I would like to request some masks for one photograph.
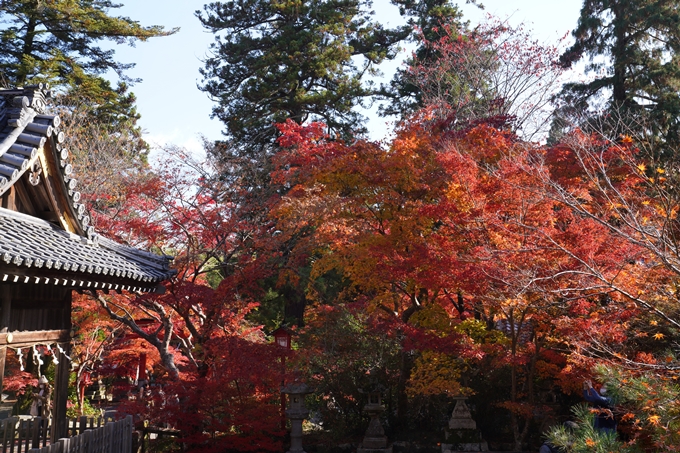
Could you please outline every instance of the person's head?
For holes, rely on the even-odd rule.
[[[600,390],[600,394],[604,396],[605,395],[607,394],[607,387],[603,385]]]
[[[47,386],[48,382],[47,378],[43,375],[41,375],[38,381],[39,387],[43,388]]]

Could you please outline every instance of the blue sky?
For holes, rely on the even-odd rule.
[[[132,88],[138,99],[138,111],[142,114],[141,125],[146,133],[145,137],[152,144],[172,143],[196,151],[200,150],[200,134],[212,140],[221,138],[221,125],[218,121],[209,119],[213,102],[196,87],[201,78],[199,70],[214,36],[203,30],[194,14],[196,10],[202,9],[205,0],[122,0],[123,8],[112,10],[112,14],[128,16],[144,25],[162,25],[168,28],[181,27],[180,31],[174,35],[138,43],[136,47],[120,46],[116,48],[116,57],[119,61],[136,63],[136,67],[128,72],[130,76],[143,79]],[[466,19],[473,24],[478,23],[488,13],[501,18],[508,18],[513,25],[524,23],[529,29],[533,29],[536,38],[547,43],[554,43],[575,26],[582,0],[483,0],[485,12],[470,5],[461,5]],[[374,8],[379,19],[391,25],[401,23],[396,9],[386,0],[374,0]],[[389,131],[386,120],[371,114],[369,128],[374,131],[373,138],[380,138]],[[394,63],[385,67],[386,78],[399,64]]]

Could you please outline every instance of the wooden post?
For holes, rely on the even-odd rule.
[[[94,451],[93,445],[93,441],[92,430],[86,430],[78,436],[80,443],[80,451],[87,452]]]
[[[2,202],[1,200],[2,207],[10,210],[17,211],[16,202],[16,188],[13,184],[9,191],[5,193],[2,197]]]
[[[114,443],[115,441],[115,423],[106,423],[103,428],[106,441],[106,443],[109,452],[113,452],[118,451],[115,447]]]
[[[68,437],[67,403],[68,397],[69,376],[71,367],[71,360],[65,356],[70,356],[71,350],[71,339],[69,334],[68,342],[60,341],[59,344],[64,352],[58,351],[58,362],[55,372],[55,378],[52,407],[52,415],[53,423],[51,433],[51,439],[58,439]],[[72,294],[69,291],[64,301],[64,305],[71,314]],[[61,327],[65,330],[70,331],[72,326],[70,316]]]
[[[8,451],[12,451],[15,439],[16,432],[16,428],[19,422],[19,418],[12,417],[7,420],[5,427],[3,441],[3,453]]]
[[[59,439],[60,451],[63,453],[70,453],[70,447],[71,443],[69,438],[61,438]]]
[[[49,438],[49,434],[51,430],[51,426],[52,420],[51,418],[45,418],[44,421],[44,425],[41,430],[41,436],[40,443],[43,447],[47,446],[51,439]]]
[[[31,434],[31,425],[33,424],[33,420],[27,419],[21,419],[20,427],[19,440],[18,444],[19,446],[19,451],[21,451],[23,445],[25,445],[25,449],[26,453],[30,448]]]
[[[47,420],[40,417],[36,417],[38,418],[33,419],[32,423],[31,442],[31,449],[35,449],[40,448],[40,441],[41,429],[43,429],[43,424],[47,424]]]
[[[11,290],[9,286],[3,285],[0,289],[0,301],[1,305],[0,324],[0,332],[7,333],[9,329],[11,317]],[[7,347],[2,347],[0,350],[0,395],[2,392],[4,383],[3,382],[6,361]]]
[[[67,428],[67,416],[66,412],[68,395],[68,389],[69,373],[71,365],[70,360],[64,356],[70,354],[70,342],[60,344],[65,353],[58,352],[58,358],[59,362],[56,367],[54,391],[53,394],[53,407],[52,414],[53,422],[51,435],[51,439],[58,439],[68,437]]]

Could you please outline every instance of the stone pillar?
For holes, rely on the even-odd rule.
[[[303,420],[307,418],[309,414],[309,410],[305,406],[304,401],[305,395],[313,392],[305,383],[293,383],[283,388],[282,393],[289,395],[289,407],[286,411],[286,415],[291,422],[291,446],[287,453],[305,453],[302,444],[302,426]]]

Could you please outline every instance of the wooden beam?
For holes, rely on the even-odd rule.
[[[44,219],[45,215],[47,208],[47,203],[42,201],[45,197],[38,189],[25,182],[25,178],[20,178],[14,185],[17,189],[17,197],[22,209],[21,212],[36,217],[41,217],[37,215],[39,211]],[[49,218],[45,220],[54,220]],[[39,208],[35,206],[40,206]]]
[[[66,329],[60,330],[28,331],[0,332],[0,346],[21,347],[29,346],[37,344],[62,343],[66,343],[70,342],[71,336],[70,330]]]
[[[0,301],[1,305],[0,324],[0,332],[8,332],[10,324],[11,318],[11,304],[12,292],[10,287],[6,285],[2,285],[0,288]]]
[[[120,289],[133,292],[133,289],[152,292],[161,291],[162,282],[146,282],[129,278],[116,277],[115,275],[90,274],[85,272],[73,272],[60,270],[48,269],[44,266],[40,268],[32,267],[19,267],[0,261],[0,284],[34,284],[60,286],[65,288],[97,290],[115,290]]]
[[[57,140],[55,136],[54,141],[50,140],[39,150],[39,156],[42,168],[42,177],[47,195],[53,206],[52,210],[57,214],[63,228],[67,231],[81,235],[85,234],[73,205],[70,200],[57,157],[58,151],[51,146]]]

